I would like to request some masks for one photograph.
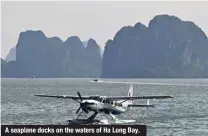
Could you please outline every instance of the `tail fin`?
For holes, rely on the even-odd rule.
[[[149,100],[148,98],[147,103],[147,105],[150,105]]]
[[[130,85],[128,92],[127,97],[129,97],[133,96],[133,85]],[[128,100],[129,105],[130,104],[133,104],[133,101],[132,100]]]
[[[133,85],[130,85],[129,90],[127,96],[133,96]]]

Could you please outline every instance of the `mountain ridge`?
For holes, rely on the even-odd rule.
[[[207,77],[206,73],[208,73],[205,69],[208,67],[207,58],[208,42],[206,34],[196,25],[192,22],[188,21],[183,21],[179,18],[174,16],[166,15],[157,15],[149,22],[148,27],[139,22],[132,26],[125,26],[120,29],[116,34],[113,39],[108,41],[105,47],[104,55],[103,59],[102,78],[127,78],[164,77],[182,77]]]
[[[90,62],[89,62],[86,50],[93,50],[92,53],[96,53],[95,58],[101,59],[100,51],[96,50],[99,45],[95,42],[91,49],[86,49],[81,41],[78,36],[71,36],[64,42],[58,37],[48,37],[40,30],[35,31],[31,30],[29,30],[20,33],[17,45],[16,46],[16,60],[5,63],[2,69],[2,77],[43,77],[89,77],[99,77],[101,74],[97,71],[101,71],[101,62],[97,62],[93,63],[93,57]],[[92,64],[98,67],[91,67]],[[95,50],[92,49],[96,48]],[[93,39],[88,39],[91,40]]]
[[[13,57],[10,61],[1,59],[2,67],[2,77],[49,77],[91,77],[114,78],[195,78],[208,77],[208,57],[207,53],[208,49],[208,38],[201,28],[191,21],[184,21],[175,16],[163,14],[165,15],[157,15],[150,20],[147,26],[139,22],[132,26],[124,26],[118,31],[112,39],[107,40],[104,52],[95,40],[91,38],[87,41],[83,41],[77,36],[69,36],[65,42],[58,37],[48,37],[40,30],[35,31],[29,30],[20,33],[17,45],[16,46],[16,61]],[[7,55],[12,57],[12,51]]]

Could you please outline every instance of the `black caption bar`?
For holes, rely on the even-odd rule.
[[[21,136],[36,135],[40,136],[44,135],[51,136],[55,136],[59,135],[66,136],[64,135],[71,136],[84,136],[88,135],[93,136],[119,136],[123,135],[140,136],[146,136],[146,126],[144,125],[1,125],[1,135],[4,136]]]

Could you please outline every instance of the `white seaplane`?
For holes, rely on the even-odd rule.
[[[77,115],[82,108],[82,113],[81,111],[77,118],[77,119],[71,121],[72,123],[83,124],[88,124],[99,123],[108,124],[107,120],[101,120],[103,121],[95,120],[94,119],[98,113],[104,113],[109,115],[112,117],[116,124],[121,123],[129,123],[136,122],[136,120],[121,120],[115,117],[115,115],[119,115],[125,112],[131,108],[129,107],[155,107],[154,105],[150,105],[149,103],[149,99],[159,99],[174,98],[171,96],[133,96],[133,85],[130,85],[129,90],[127,96],[97,96],[99,95],[91,96],[80,96],[82,95],[78,92],[77,91],[78,96],[66,95],[51,95],[39,94],[34,96],[45,97],[50,97],[67,99],[71,99],[76,101],[81,104],[80,105],[80,106],[76,112]],[[147,99],[147,104],[145,105],[133,104],[133,100],[135,100],[136,99]],[[95,113],[87,119],[78,119],[78,118],[83,112],[87,114],[91,111]]]

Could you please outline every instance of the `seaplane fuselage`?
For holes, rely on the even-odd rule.
[[[128,109],[128,104],[132,104],[132,102],[130,101],[111,101],[104,98],[106,97],[98,96],[91,96],[88,100],[84,100],[79,104],[82,105],[83,109],[89,111],[99,112],[110,113],[116,115],[120,114],[127,111]]]

